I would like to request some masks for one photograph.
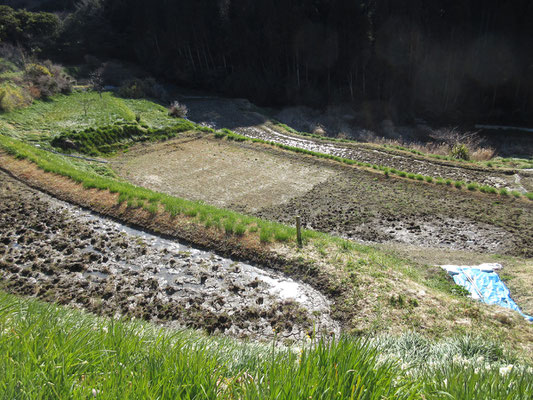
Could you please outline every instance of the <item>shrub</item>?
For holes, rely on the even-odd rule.
[[[456,181],[454,184],[455,187],[459,189],[461,189],[464,184],[464,182],[460,181]]]
[[[43,65],[33,63],[25,65],[25,74],[28,79],[32,80],[44,75],[51,76],[52,76],[52,73]]]
[[[118,94],[122,97],[127,98],[139,99],[138,98],[148,97],[144,87],[141,81],[136,79],[125,82],[118,90]]]
[[[509,194],[508,190],[505,188],[501,188],[499,192],[500,195],[504,196],[508,196]]]
[[[429,176],[426,176],[425,178],[426,182],[431,183],[433,182],[433,178]]]
[[[480,161],[489,160],[493,158],[496,152],[497,151],[493,148],[487,147],[482,147],[472,151],[471,157],[473,160]]]
[[[137,99],[142,98],[154,98],[162,100],[166,100],[167,96],[167,93],[163,86],[157,83],[154,78],[140,79],[136,79],[138,78],[126,81],[122,84],[118,90],[118,93],[121,97]]]
[[[416,175],[412,173],[408,173],[407,176],[409,179],[413,179],[413,181],[416,177]]]
[[[37,64],[35,63],[26,65],[24,75],[25,80],[32,88],[34,86],[33,93],[38,94],[39,97],[49,97],[60,92],[66,94],[71,92],[72,90],[73,79],[63,71],[62,66],[53,63],[49,61],[46,61],[42,64]]]
[[[185,118],[186,117],[188,113],[188,109],[186,105],[182,104],[177,101],[174,101],[170,106],[168,110],[169,117],[170,116],[181,118]]]
[[[468,147],[464,144],[460,143],[456,143],[453,147],[450,154],[453,158],[461,160],[468,160],[470,159],[470,155]]]
[[[467,189],[471,191],[474,191],[478,189],[478,185],[475,183],[470,183],[467,185]]]
[[[13,85],[5,84],[0,87],[0,111],[8,112],[13,110],[17,108],[23,107],[30,104],[32,100],[28,93],[19,87]]]

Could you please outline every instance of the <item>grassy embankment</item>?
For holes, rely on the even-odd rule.
[[[533,368],[519,363],[514,355],[506,352],[500,345],[470,337],[454,338],[432,343],[413,333],[396,338],[381,337],[370,340],[346,338],[328,342],[309,342],[295,349],[276,345],[247,344],[230,339],[206,337],[195,332],[165,330],[143,322],[100,318],[78,311],[0,293],[0,370],[0,397],[7,399],[65,398],[84,399],[93,397],[103,399],[129,398],[194,399],[236,398],[249,399],[337,399],[341,398],[352,399],[530,399],[533,394]]]

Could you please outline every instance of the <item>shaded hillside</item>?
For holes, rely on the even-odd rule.
[[[462,120],[468,119],[529,121],[533,105],[531,95],[533,28],[529,22],[533,16],[533,6],[527,1],[474,1],[454,3],[441,0],[396,2],[392,1],[224,0],[213,2],[182,1],[177,3],[107,0],[104,13],[114,28],[128,39],[129,55],[157,72],[180,82],[223,91],[229,94],[250,97],[262,104],[303,103],[321,105],[341,100],[360,103],[393,120],[405,115]]]
[[[533,107],[533,69],[533,27],[529,22],[533,16],[533,6],[526,0],[507,2],[493,0],[450,3],[444,0],[395,2],[388,0],[363,1],[333,0],[222,0],[207,2],[188,0],[177,2],[148,2],[136,0],[88,0],[78,3],[73,12],[64,18],[61,37],[51,53],[70,62],[81,61],[86,54],[118,58],[139,63],[156,75],[186,86],[218,91],[233,96],[242,96],[264,105],[304,104],[322,106],[337,102],[349,102],[376,116],[376,120],[408,121],[419,116],[434,121],[526,124],[531,122]]]

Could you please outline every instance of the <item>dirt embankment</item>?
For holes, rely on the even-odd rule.
[[[10,292],[34,296],[63,304],[73,304],[101,314],[132,316],[174,326],[200,328],[210,332],[230,334],[238,337],[271,338],[276,330],[279,337],[289,339],[300,339],[313,332],[337,332],[339,328],[330,316],[329,303],[321,294],[309,286],[296,282],[273,271],[266,271],[240,262],[236,262],[165,239],[130,229],[116,222],[96,216],[27,187],[0,171],[0,258],[0,273],[3,287]]]

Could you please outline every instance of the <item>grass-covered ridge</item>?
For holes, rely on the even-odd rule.
[[[183,132],[194,130],[210,131],[209,128],[201,127],[187,120],[180,119],[171,126],[163,128],[150,128],[147,124],[142,125],[135,122],[127,123],[116,123],[112,125],[94,128],[90,127],[80,131],[75,130],[64,132],[52,139],[51,145],[68,151],[73,150],[86,154],[94,156],[105,154],[109,154],[128,147],[129,144],[136,142],[163,140],[170,139]]]
[[[46,100],[37,100],[29,107],[20,109],[7,113],[0,114],[0,133],[32,141],[41,141],[67,131],[102,127],[112,125],[116,123],[133,123],[137,120],[151,128],[160,128],[174,125],[177,121],[168,115],[168,110],[161,105],[149,100],[141,99],[124,99],[116,96],[109,92],[99,94],[95,92],[78,91],[68,95],[56,95]]]
[[[408,334],[400,338],[382,337],[370,341],[346,337],[337,340],[309,342],[294,348],[279,347],[275,341],[271,344],[247,344],[228,339],[201,336],[194,332],[165,330],[143,322],[99,318],[79,311],[12,296],[0,292],[0,353],[8,356],[0,357],[0,387],[2,398],[33,399],[37,398],[82,399],[95,397],[101,399],[155,398],[166,399],[300,399],[304,398],[321,399],[478,399],[497,398],[530,399],[533,394],[533,368],[520,363],[512,354],[507,354],[498,344],[486,342],[479,338],[461,337],[431,344],[418,335]]]

